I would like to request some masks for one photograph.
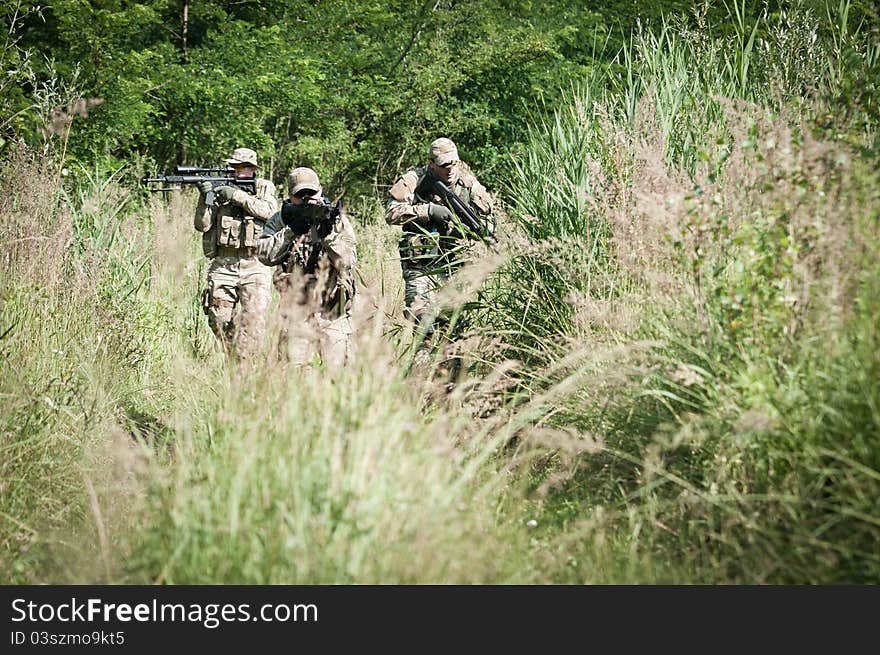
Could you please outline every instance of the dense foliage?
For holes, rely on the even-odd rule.
[[[540,106],[553,106],[573,83],[613,62],[636,23],[658,24],[661,14],[685,10],[691,3],[673,0],[652,3],[506,0],[404,2],[251,0],[243,2],[173,0],[27,3],[7,0],[4,25],[9,36],[2,63],[11,75],[4,78],[3,115],[20,112],[0,125],[5,145],[17,136],[36,146],[51,133],[69,139],[69,154],[84,163],[102,157],[122,162],[144,157],[164,167],[179,163],[210,164],[239,144],[257,148],[273,177],[279,178],[294,165],[313,165],[335,188],[364,193],[371,184],[388,184],[400,167],[421,159],[428,137],[444,133],[457,140],[490,181],[499,180],[508,154],[522,147],[527,117]],[[706,29],[724,32],[734,21],[727,5],[714,3]],[[744,19],[750,21],[764,9],[756,2]],[[55,108],[55,121],[47,126],[47,116]]]

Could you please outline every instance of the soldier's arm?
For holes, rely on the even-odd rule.
[[[415,190],[418,183],[418,174],[414,171],[409,171],[396,182],[390,189],[390,199],[386,208],[385,219],[389,225],[402,225],[414,221],[423,226],[429,225],[427,203],[418,202],[415,197]]]
[[[206,206],[204,194],[200,194],[194,216],[193,224],[196,231],[204,233],[211,229],[212,225],[212,210]]]
[[[240,206],[244,210],[245,214],[264,221],[268,220],[278,211],[279,207],[276,197],[275,198],[276,189],[273,183],[267,180],[259,180],[257,184],[257,195],[252,195],[241,189],[237,189],[232,198],[232,202]]]
[[[346,272],[352,270],[356,262],[356,238],[352,224],[346,216],[340,216],[336,226],[327,237],[322,240],[322,247],[327,253],[332,265],[340,272]]]
[[[265,224],[257,244],[257,256],[260,262],[268,266],[274,266],[280,263],[289,252],[295,237],[293,231],[284,225],[280,211],[276,211]]]

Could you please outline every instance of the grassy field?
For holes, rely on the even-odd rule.
[[[671,22],[662,30],[635,36],[616,68],[579,83],[568,103],[535,118],[527,154],[509,162],[501,252],[466,271],[446,296],[456,339],[436,355],[461,357],[464,375],[452,386],[438,376],[407,373],[408,329],[403,321],[396,229],[383,225],[379,197],[355,199],[360,285],[355,363],[337,375],[277,367],[272,349],[276,323],[256,366],[229,365],[219,353],[197,301],[206,265],[191,227],[194,194],[145,197],[134,170],[66,169],[56,156],[22,150],[2,165],[0,291],[0,575],[3,582],[216,583],[873,583],[880,581],[880,291],[877,91],[880,48],[870,25],[850,26],[845,1],[825,15],[782,15],[714,40]]]

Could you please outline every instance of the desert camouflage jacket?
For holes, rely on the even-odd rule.
[[[282,294],[294,292],[300,295],[299,302],[313,304],[325,312],[338,316],[349,313],[354,292],[354,269],[356,262],[356,238],[352,224],[343,209],[328,235],[322,235],[315,225],[304,235],[295,235],[292,229],[285,225],[279,210],[266,223],[258,240],[257,255],[261,262],[270,266],[279,266],[273,278],[277,288]]]
[[[259,177],[256,182],[256,196],[238,188],[230,202],[210,208],[205,205],[204,195],[200,196],[194,216],[194,229],[203,234],[203,249],[206,256],[212,258],[220,254],[229,255],[252,256],[256,255],[256,247],[265,222],[279,209],[274,183]]]
[[[427,166],[409,170],[392,185],[384,219],[388,224],[401,226],[405,232],[399,244],[401,258],[404,268],[431,268],[441,264],[449,265],[464,258],[467,248],[466,240],[455,234],[444,234],[438,226],[433,225],[428,216],[428,202],[440,203],[443,199],[431,192],[422,195],[419,188],[428,173]],[[496,200],[479,181],[465,162],[458,162],[453,169],[448,185],[455,194],[474,209],[485,221],[487,226],[494,227],[493,211]]]

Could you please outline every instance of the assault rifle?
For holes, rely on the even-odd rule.
[[[305,220],[309,227],[316,226],[318,230],[318,234],[323,238],[329,234],[336,222],[342,210],[342,204],[341,200],[332,205],[327,198],[322,197],[316,202],[308,202],[298,205],[293,204],[288,200],[284,200],[282,206],[282,219],[287,226],[297,220]]]
[[[483,241],[488,239],[495,242],[495,237],[471,206],[465,203],[442,181],[438,179],[428,171],[415,193],[425,199],[431,193],[437,194],[452,210],[465,227]]]
[[[196,184],[207,181],[212,184],[212,188],[205,196],[205,203],[207,207],[215,207],[214,189],[220,186],[231,185],[246,191],[252,194],[256,194],[256,178],[235,178],[233,167],[208,167],[186,166],[176,166],[174,175],[163,175],[155,177],[145,177],[141,179],[142,184],[152,184],[173,185],[149,189],[153,192],[179,190],[183,185]]]
[[[299,233],[303,234],[315,227],[320,241],[330,234],[343,210],[342,199],[338,200],[336,204],[331,204],[327,197],[314,198],[315,202],[308,202],[296,205],[286,199],[282,203],[281,214],[284,224],[291,227],[297,233],[294,224],[299,224]],[[292,247],[281,263],[282,269],[286,272],[290,272],[289,268],[292,256],[306,274],[314,276],[322,248],[319,242],[312,241],[307,257],[298,247]]]

